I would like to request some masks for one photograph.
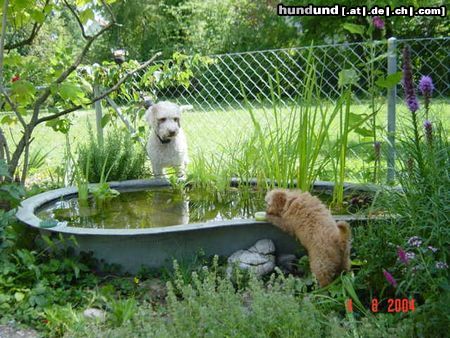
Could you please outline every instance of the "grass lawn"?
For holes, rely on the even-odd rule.
[[[211,107],[207,110],[196,107],[191,112],[185,112],[182,123],[188,139],[191,159],[201,152],[208,154],[221,152],[223,147],[230,148],[253,132],[253,127],[250,115],[244,107],[235,105],[226,108],[216,107]],[[31,168],[30,175],[36,175],[40,177],[48,176],[48,171],[52,170],[63,163],[66,140],[64,134],[57,132],[44,125],[39,125],[33,133],[34,139],[30,148],[30,159],[36,154],[46,155],[44,165],[38,168]],[[75,113],[70,117],[72,124],[69,134],[72,149],[76,149],[77,145],[86,141],[88,137],[88,122],[92,126],[95,133],[95,110],[82,110]],[[371,150],[371,145],[363,144],[368,141],[354,133],[350,133],[349,145],[352,149],[349,153],[348,166],[356,173],[364,171],[368,164],[363,161],[359,155],[363,155]],[[446,130],[450,127],[450,120],[444,117],[450,116],[450,105],[448,100],[439,100],[432,103],[431,115],[445,123]],[[378,132],[382,141],[386,134],[387,114],[385,104],[377,116],[377,121],[379,128]],[[409,114],[403,103],[399,102],[397,106],[397,128],[401,128],[402,124],[409,123]],[[5,134],[11,145],[17,142],[21,131],[18,124],[4,128]],[[350,111],[355,114],[370,114],[370,107],[368,103],[353,104]],[[260,116],[261,121],[265,121],[264,114],[272,114],[270,106],[255,105],[254,111],[256,116]],[[336,120],[332,125],[331,133],[337,132],[338,124]],[[352,175],[351,179],[359,181],[365,180],[362,176]],[[282,114],[288,113],[289,107],[283,107]],[[117,126],[124,125],[117,119]],[[333,108],[330,104],[329,111]],[[0,113],[1,118],[4,113]]]

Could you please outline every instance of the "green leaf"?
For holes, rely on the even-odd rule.
[[[16,10],[19,9],[24,9],[29,8],[29,7],[34,5],[34,1],[28,0],[15,0],[14,3],[13,3]]]
[[[58,225],[58,222],[56,220],[48,219],[47,220],[43,220],[39,223],[39,227],[44,228],[50,228],[54,227]]]
[[[369,137],[373,135],[373,131],[367,128],[357,128],[353,131],[356,133],[360,135],[365,137]]]
[[[350,23],[345,23],[343,26],[343,28],[353,34],[358,34],[362,36],[364,36],[365,32],[365,28],[364,26]]]
[[[89,19],[94,20],[95,18],[95,16],[93,10],[90,8],[89,8],[85,10],[80,12],[79,16],[82,23],[85,24],[86,24]]]
[[[360,139],[360,144],[373,144],[374,140],[373,139],[373,135],[368,136],[370,137],[364,137]]]
[[[21,199],[25,194],[24,188],[22,186],[15,184],[11,183],[13,184],[2,184],[0,187],[0,192],[5,193],[8,200],[15,202],[19,202]]]
[[[15,298],[17,302],[21,302],[25,297],[25,295],[21,292],[15,292],[14,297]]]
[[[31,18],[38,23],[42,24],[45,20],[45,14],[43,12],[36,10],[32,10],[30,14]]]
[[[4,65],[7,66],[15,66],[20,65],[22,61],[22,57],[19,55],[15,53],[11,52],[10,54],[5,55],[4,60]]]
[[[73,83],[64,83],[60,85],[59,90],[59,94],[62,98],[70,100],[75,100],[81,98],[83,98],[85,95],[82,89],[77,85]]]
[[[91,1],[89,0],[76,0],[75,2],[77,7],[82,7],[89,3]]]
[[[103,116],[101,120],[101,127],[103,128],[112,120],[112,116],[111,114],[107,114]]]
[[[1,159],[0,160],[0,177],[10,177],[9,174],[8,170],[8,166],[5,160]]]
[[[388,75],[386,78],[381,78],[379,79],[375,82],[377,86],[384,88],[389,88],[394,86],[398,84],[401,80],[403,75],[401,71]]]
[[[54,119],[47,122],[46,121],[46,126],[52,127],[51,128],[55,131],[60,132],[64,134],[67,134],[70,129],[71,124],[70,120],[66,119]]]
[[[1,119],[0,124],[6,124],[11,125],[17,123],[17,118],[9,116],[10,115],[6,115]]]
[[[338,83],[339,87],[344,87],[342,86],[356,84],[359,78],[357,72],[353,69],[345,69],[339,72],[339,78]]]
[[[354,128],[358,126],[366,120],[367,116],[366,114],[362,114],[360,115],[353,113],[349,113],[349,124],[350,128]]]
[[[25,104],[33,99],[36,91],[36,89],[32,83],[28,81],[24,80],[19,80],[12,83],[11,88],[11,92],[15,99],[21,103]]]
[[[360,266],[367,265],[367,261],[366,260],[362,260],[356,259],[351,261],[352,266]]]

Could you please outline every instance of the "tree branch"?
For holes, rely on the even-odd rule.
[[[5,45],[5,50],[10,50],[18,48],[23,46],[32,44],[33,41],[37,35],[42,26],[43,25],[36,22],[35,22],[32,29],[30,34],[26,39],[13,43],[12,42]]]
[[[10,105],[23,127],[26,129],[27,125],[23,118],[19,112],[16,106],[8,95],[4,86],[3,69],[4,71],[4,48],[5,50],[4,42],[6,33],[7,17],[8,0],[5,0],[3,8],[2,26],[0,40],[0,91],[5,97],[8,104]]]
[[[7,18],[7,12],[9,0],[4,0],[2,18],[2,23],[0,39],[0,86],[3,92],[4,84],[3,74],[4,58],[4,44],[6,32]]]
[[[16,105],[15,104],[11,99],[3,86],[0,86],[0,90],[7,102],[10,106],[14,112],[19,121],[24,128],[25,130],[27,127],[27,125],[24,119],[20,113],[19,112]]]
[[[10,50],[18,48],[23,46],[32,44],[32,43],[37,35],[42,26],[42,24],[35,22],[33,25],[30,35],[27,38],[17,42],[13,43],[9,43],[5,44],[4,49],[6,50]],[[43,13],[48,4],[49,4],[50,0],[46,0],[42,11]]]
[[[10,154],[9,150],[8,143],[2,129],[0,127],[0,159],[6,159],[6,163],[9,163],[10,161]]]
[[[110,29],[113,25],[115,21],[111,21],[98,32],[92,36],[88,37],[87,41],[85,45],[80,53],[73,63],[55,80],[45,89],[41,95],[36,101],[34,106],[33,113],[32,121],[36,122],[38,120],[38,116],[41,106],[47,99],[50,96],[51,92],[50,88],[55,85],[62,83],[73,71],[75,71],[80,64],[87,53],[90,47],[95,40],[105,32]]]
[[[86,35],[84,27],[82,22],[75,10],[75,9],[72,8],[72,6],[70,6],[66,0],[63,0],[63,1],[75,18],[80,28],[83,38],[87,40],[90,38],[88,37],[90,36]]]
[[[123,113],[121,109],[111,98],[107,97],[106,98],[107,101],[110,105],[116,112],[119,117],[125,125],[131,134],[135,134],[136,132],[135,128],[134,128],[126,117]],[[136,138],[141,145],[145,150],[146,146],[145,141],[140,137]]]
[[[119,89],[120,85],[124,83],[127,79],[135,73],[149,66],[155,59],[161,55],[161,52],[158,52],[150,59],[138,67],[128,72],[112,87],[94,98],[89,102],[85,105],[90,105],[106,97],[110,94]],[[72,112],[82,108],[82,105],[77,105],[67,109],[54,114],[42,117],[36,121],[36,125],[68,114]]]
[[[102,3],[104,7],[105,7],[113,21],[116,22],[116,18],[109,4],[105,3],[107,2],[103,0],[101,0]]]

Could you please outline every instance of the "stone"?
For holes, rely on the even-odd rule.
[[[247,251],[259,253],[264,255],[273,254],[275,253],[275,246],[272,240],[268,239],[263,239],[258,241]]]
[[[233,263],[236,262],[249,265],[256,266],[263,264],[265,264],[268,260],[267,256],[259,253],[253,252],[246,250],[234,258],[229,261]]]
[[[246,250],[239,250],[232,254],[228,259],[227,275],[231,276],[232,269],[235,265],[244,270],[249,270],[259,277],[272,272],[275,266],[275,245],[271,240],[267,239],[257,241],[253,246]]]
[[[100,309],[94,308],[87,308],[83,313],[84,317],[86,318],[93,319],[97,319],[101,321],[104,321],[106,318],[106,312]]]
[[[32,329],[28,328],[18,328],[13,325],[0,325],[0,337],[3,338],[35,338],[39,337],[39,336],[38,332]]]

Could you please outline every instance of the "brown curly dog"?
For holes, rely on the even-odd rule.
[[[350,247],[351,231],[349,225],[345,222],[341,221],[336,223],[327,207],[316,197],[307,192],[302,192],[298,190],[276,189],[267,193],[265,200],[267,203],[267,208],[266,212],[268,221],[277,226],[291,235],[296,237],[306,249],[308,253],[310,261],[310,267],[317,279],[321,287],[328,285],[343,270],[350,270],[351,263],[349,258],[350,252]]]

